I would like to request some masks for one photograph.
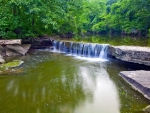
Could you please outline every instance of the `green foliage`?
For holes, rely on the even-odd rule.
[[[150,29],[150,9],[149,4],[150,6],[150,0],[46,0],[0,0],[0,37],[8,39],[17,38],[36,37],[47,34],[47,35],[56,34],[64,34],[71,33],[75,35],[83,35],[87,33],[94,34],[92,33],[101,34],[121,34],[121,33],[130,35],[133,34],[138,34],[148,35],[148,29]],[[94,38],[93,41],[97,42],[100,41]]]

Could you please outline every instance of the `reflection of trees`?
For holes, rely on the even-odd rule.
[[[29,64],[25,64],[25,69],[27,65],[29,66],[27,69],[28,71],[24,74],[26,75],[20,76],[12,77],[5,79],[7,84],[3,84],[3,87],[5,87],[5,90],[3,89],[1,94],[0,95],[2,98],[0,103],[2,104],[3,103],[0,108],[1,108],[0,111],[3,112],[7,109],[8,111],[19,112],[35,112],[40,113],[44,112],[59,113],[72,113],[73,110],[78,102],[85,100],[85,93],[82,88],[80,78],[78,75],[78,68],[77,63],[79,63],[74,61],[69,57],[65,57],[57,55],[52,58],[46,60],[42,58],[41,54],[40,57],[35,56],[35,57],[31,59],[37,59],[33,62],[28,62],[31,61],[28,57],[26,62],[30,63]],[[44,62],[39,61],[42,59],[43,61]],[[28,68],[31,67],[32,69]]]
[[[106,63],[103,63],[100,65],[97,63],[86,62],[86,61],[75,60],[71,57],[64,57],[61,55],[56,54],[52,54],[40,52],[40,54],[37,53],[28,57],[24,58],[25,64],[22,66],[28,71],[24,75],[8,77],[7,79],[3,80],[3,82],[0,86],[1,90],[0,97],[2,97],[0,102],[1,106],[0,107],[0,111],[3,112],[7,109],[8,111],[19,112],[34,112],[41,113],[45,112],[56,113],[79,113],[77,108],[84,108],[84,104],[91,106],[87,108],[92,110],[91,105],[96,110],[99,108],[103,109],[101,104],[108,106],[108,103],[105,102],[105,97],[109,102],[109,98],[104,96],[111,94],[112,96],[117,93],[112,91],[105,95],[105,91],[108,90],[107,85],[108,85],[110,89],[115,87],[113,83],[112,83],[106,70],[108,65],[102,65]],[[110,97],[114,100],[116,98]]]

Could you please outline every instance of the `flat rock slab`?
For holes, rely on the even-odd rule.
[[[22,40],[21,39],[18,39],[14,40],[0,40],[0,45],[8,45],[19,44],[20,45]]]
[[[22,55],[25,55],[27,53],[31,46],[31,44],[24,44],[22,45],[7,45],[6,50],[7,48],[6,54],[7,56],[11,56],[12,52],[14,53],[14,50],[17,54],[18,53]]]
[[[146,47],[136,46],[115,46],[113,47],[118,48],[124,50],[138,51],[150,52],[150,47]]]
[[[150,66],[150,47],[146,47],[134,46],[109,46],[108,49],[108,55],[114,56],[114,57],[123,61],[135,63],[142,64],[149,66]]]
[[[118,74],[126,81],[126,82],[132,86],[132,88],[133,88],[142,94],[143,94],[143,96],[150,100],[150,71],[145,71],[142,70],[138,71],[123,71]]]

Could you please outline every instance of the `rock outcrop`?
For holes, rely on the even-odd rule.
[[[5,62],[4,58],[7,57],[15,56],[22,55],[26,55],[29,50],[31,46],[31,44],[25,44],[17,45],[19,44],[15,45],[17,44],[13,45],[15,44],[11,45],[10,44],[8,45],[4,45],[0,46],[0,63],[5,63]]]
[[[20,45],[7,45],[6,48],[6,56],[10,56],[19,55],[25,55],[27,53],[31,46],[31,44],[24,44]]]
[[[145,71],[141,70],[139,71],[123,71],[118,74],[127,82],[127,83],[131,85],[133,89],[137,90],[139,92],[146,98],[150,100],[150,71]]]
[[[12,60],[14,61],[3,64],[0,65],[0,75],[4,75],[17,74],[23,73],[23,70],[19,68],[14,68],[17,67],[24,63],[23,61],[19,60]]]
[[[23,40],[19,39],[16,39],[14,40],[0,40],[0,45],[9,45],[7,44],[12,45],[10,44],[15,45],[13,44],[21,45],[21,41]]]
[[[149,66],[150,66],[150,48],[148,47],[131,46],[130,46],[109,46],[108,49],[108,55],[112,56],[123,61],[131,62],[134,63],[143,64]]]
[[[0,63],[4,63],[5,61],[3,57],[4,53],[4,49],[1,45],[0,47]]]

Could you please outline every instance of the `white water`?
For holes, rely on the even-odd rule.
[[[92,44],[86,43],[76,43],[70,42],[70,45],[69,45],[64,42],[58,41],[54,41],[53,44],[53,50],[50,50],[53,52],[64,53],[68,56],[69,54],[69,56],[73,56],[78,59],[82,60],[95,61],[95,62],[100,61],[108,61],[107,58],[107,49],[108,45],[106,44],[94,44],[90,43]]]

